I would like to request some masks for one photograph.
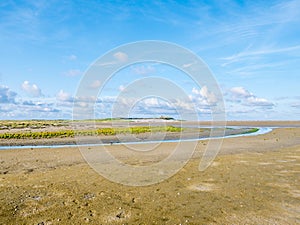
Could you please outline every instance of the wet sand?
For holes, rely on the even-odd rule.
[[[300,224],[300,128],[278,128],[265,135],[224,139],[221,151],[210,167],[201,173],[198,169],[200,159],[209,141],[200,141],[192,158],[179,172],[167,180],[153,185],[142,187],[131,187],[111,182],[98,174],[84,160],[78,148],[74,147],[51,149],[34,149],[0,150],[0,224],[154,224]],[[162,143],[159,151],[152,151],[142,155],[136,152],[129,154],[125,147],[112,145],[107,147],[112,154],[128,164],[139,166],[158,162],[166,157],[173,150],[176,143]]]

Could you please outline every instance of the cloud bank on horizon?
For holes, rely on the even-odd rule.
[[[226,107],[227,120],[300,120],[300,110],[299,76],[300,70],[300,0],[276,1],[195,1],[139,1],[134,4],[123,1],[67,1],[63,3],[56,0],[49,1],[16,0],[14,1],[0,1],[0,47],[1,51],[0,70],[0,119],[71,119],[74,99],[84,107],[85,99],[76,99],[76,90],[89,65],[106,52],[120,45],[141,40],[161,40],[175,43],[189,49],[199,56],[210,68],[222,90]],[[176,96],[170,102],[151,96],[138,102],[132,110],[130,117],[157,117],[161,115],[176,117],[176,108],[188,112],[195,106],[200,119],[210,119],[210,107],[215,101],[206,86],[198,87],[182,72],[160,63],[142,63],[129,66],[118,72],[105,86],[99,96],[90,96],[95,100],[96,117],[101,118],[111,117],[111,110],[117,96],[134,80],[149,76],[160,77],[171,80],[181,87],[190,99],[190,103],[180,101]],[[114,54],[114,60],[125,62],[129,57],[121,51]],[[100,79],[96,80],[87,88],[96,89],[103,85]],[[124,99],[124,103],[133,99]]]

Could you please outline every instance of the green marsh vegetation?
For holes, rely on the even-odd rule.
[[[12,120],[7,120],[3,121],[0,121],[0,130],[15,129],[22,129],[26,128],[33,129],[37,129],[46,128],[51,126],[55,127],[59,127],[68,125],[68,121],[64,120],[28,120],[24,121]]]
[[[149,127],[143,126],[141,127],[118,128],[103,128],[92,130],[69,130],[47,131],[39,131],[35,132],[29,131],[9,133],[0,133],[0,139],[24,139],[29,138],[33,139],[48,138],[60,138],[80,136],[84,136],[103,135],[105,136],[121,134],[137,134],[153,132],[181,132],[183,128],[170,126],[162,127]]]
[[[201,133],[209,132],[211,128],[186,128],[171,126],[143,126],[121,127],[113,127],[73,129],[71,123],[75,122],[79,122],[79,127],[81,122],[105,122],[109,121],[116,120],[124,121],[125,119],[118,119],[111,118],[113,119],[86,120],[82,121],[60,120],[30,120],[22,121],[12,120],[0,121],[0,139],[31,139],[54,138],[63,138],[79,136],[93,136],[97,135],[102,136],[111,136],[119,134],[136,134],[164,132],[182,132],[182,131],[194,133],[200,132]],[[230,128],[226,128],[226,131],[236,130],[235,134],[245,134],[257,132],[260,129],[256,128],[244,128],[240,129]],[[234,135],[233,133],[228,135]]]
[[[32,129],[41,129],[49,127],[55,127],[70,126],[72,122],[84,122],[89,123],[114,122],[123,122],[128,121],[126,122],[136,119],[149,119],[147,118],[104,118],[102,119],[97,119],[77,120],[73,120],[75,121],[69,120],[18,120],[0,120],[0,130],[19,129],[23,129],[27,128]],[[154,119],[175,120],[173,118],[169,117],[161,117],[157,118],[151,118]]]
[[[242,133],[243,134],[255,133],[255,132],[259,131],[259,128],[252,128]]]

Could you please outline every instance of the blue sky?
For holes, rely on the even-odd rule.
[[[175,43],[189,49],[200,57],[208,65],[218,82],[224,96],[227,120],[300,120],[300,94],[299,90],[300,54],[300,1],[171,1],[77,1],[36,1],[32,0],[24,1],[5,0],[0,2],[0,119],[53,119],[72,118],[72,101],[82,78],[91,63],[110,50],[126,43],[144,40],[160,40]],[[196,87],[181,73],[165,65],[150,63],[144,63],[139,65],[134,65],[119,72],[118,76],[108,84],[101,96],[102,100],[97,107],[98,117],[109,117],[114,98],[131,82],[139,77],[160,76],[178,83],[197,106],[200,115],[210,114],[205,104],[206,92],[205,87]],[[157,99],[150,98],[140,102],[129,116],[175,115],[168,103]],[[95,81],[94,88],[101,86]],[[209,118],[204,116],[199,118]]]

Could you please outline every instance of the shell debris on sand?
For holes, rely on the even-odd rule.
[[[216,186],[214,184],[208,183],[198,183],[200,184],[195,184],[188,186],[188,189],[195,191],[198,191],[207,192],[216,190]]]

